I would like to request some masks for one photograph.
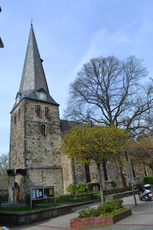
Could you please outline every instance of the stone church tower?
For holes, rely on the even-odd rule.
[[[15,170],[20,168],[27,169],[27,176],[16,175],[15,179],[16,195],[16,201],[20,201],[24,200],[25,194],[30,192],[30,187],[41,186],[47,186],[54,185],[55,187],[56,195],[63,194],[62,175],[61,159],[59,150],[61,141],[60,136],[60,129],[59,106],[51,96],[48,87],[42,64],[42,60],[40,57],[34,32],[32,24],[31,26],[29,38],[21,81],[19,91],[16,96],[15,104],[11,112],[11,123],[10,146],[10,157],[9,155],[10,162],[9,168]],[[13,200],[13,177],[9,176],[9,194],[10,200]]]

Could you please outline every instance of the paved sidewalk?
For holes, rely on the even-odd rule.
[[[101,228],[96,228],[96,230],[152,230],[153,228],[153,201],[150,202],[140,201],[139,202],[138,195],[136,195],[138,206],[134,206],[133,204],[134,204],[133,196],[127,197],[122,200],[124,200],[124,204],[123,202],[125,208],[132,208],[132,213],[133,215],[120,221],[113,225],[107,227]]]
[[[143,202],[138,200],[138,196],[136,196],[138,204],[138,206],[135,206],[133,196],[123,198],[124,202],[125,203],[123,203],[126,208],[132,208],[132,211],[133,215],[119,222],[114,225],[102,228],[95,228],[98,230],[121,230],[119,229],[126,230],[148,230],[153,229],[153,201],[149,202]],[[15,227],[10,227],[11,230],[52,230],[70,230],[70,219],[78,216],[78,211],[84,207],[84,204],[83,206],[75,207],[72,208],[72,213],[43,221],[23,226]],[[93,207],[98,205],[99,203],[100,202],[96,202],[87,205]]]
[[[12,230],[23,230],[21,229],[30,230],[51,230],[49,229],[56,230],[61,230],[61,229],[65,230],[69,229],[70,230],[70,219],[78,216],[78,211],[80,210],[86,205],[93,207],[100,203],[99,201],[94,202],[90,201],[86,201],[84,202],[76,203],[72,203],[73,208],[72,209],[72,213],[57,217],[53,218],[43,221],[27,225],[22,226],[18,226],[12,227],[8,225],[7,227],[8,227]]]

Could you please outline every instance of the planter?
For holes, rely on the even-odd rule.
[[[123,211],[113,215],[100,217],[81,218],[76,218],[70,219],[70,227],[73,228],[79,229],[80,228],[89,227],[93,226],[104,225],[113,224],[131,215],[132,215],[131,210],[132,209],[127,209]]]

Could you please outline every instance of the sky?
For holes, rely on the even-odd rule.
[[[146,81],[153,76],[153,0],[130,0],[126,1],[122,0],[28,0],[24,1],[16,0],[0,0],[0,6],[3,10],[0,14],[0,36],[4,44],[4,48],[0,48],[0,154],[9,152],[10,128],[10,112],[13,106],[19,88],[30,30],[31,18],[33,22],[33,26],[41,58],[44,60],[43,65],[50,93],[56,102],[60,104],[60,117],[63,118],[63,111],[66,107],[66,103],[69,93],[69,84],[75,80],[77,73],[82,68],[83,64],[89,62],[91,58],[95,58],[101,56],[105,57],[113,55],[122,60],[125,59],[131,55],[135,55],[137,58],[144,59],[144,64],[147,68],[149,72],[148,79],[143,79]]]

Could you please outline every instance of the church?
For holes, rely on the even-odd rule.
[[[20,86],[15,99],[15,103],[11,111],[10,151],[9,160],[9,168],[14,170],[16,173],[16,169],[25,169],[26,171],[25,175],[16,174],[15,178],[16,202],[24,201],[25,195],[30,193],[30,187],[54,186],[56,197],[66,193],[66,189],[70,183],[75,184],[80,182],[89,183],[98,181],[98,174],[96,166],[94,163],[90,166],[83,164],[74,166],[74,159],[68,159],[60,149],[63,134],[69,132],[70,129],[76,125],[76,122],[63,120],[60,119],[59,110],[59,104],[54,100],[50,94],[42,63],[43,62],[40,56],[34,32],[33,25],[31,24],[30,32]],[[101,166],[101,172],[103,180],[103,188],[106,189],[111,187],[111,181],[115,182],[117,187],[121,187],[130,185],[130,179],[126,167],[120,168],[113,162],[104,162]],[[135,166],[131,165],[133,174],[133,183],[141,183],[144,176],[144,172],[140,171]],[[9,200],[13,202],[13,187],[14,181],[13,177],[9,176]]]

